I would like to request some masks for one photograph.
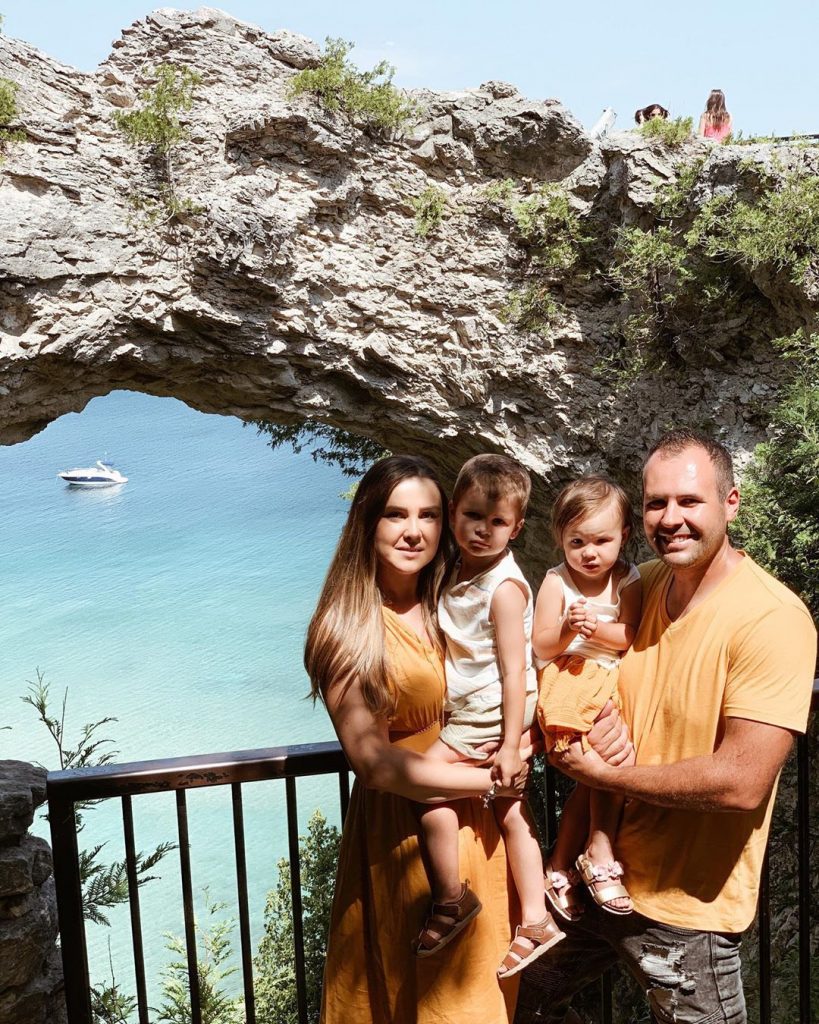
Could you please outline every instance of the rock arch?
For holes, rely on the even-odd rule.
[[[594,371],[601,339],[612,333],[617,301],[592,283],[578,286],[568,316],[546,336],[518,332],[503,321],[503,307],[520,273],[522,255],[503,224],[482,214],[484,186],[505,176],[567,181],[577,200],[614,224],[639,221],[657,183],[674,176],[671,157],[629,133],[595,144],[556,100],[530,102],[502,82],[452,94],[418,93],[425,115],[408,136],[384,143],[304,98],[287,99],[286,84],[296,70],[316,64],[320,52],[311,41],[284,31],[272,35],[205,7],[196,12],[158,11],[125,30],[107,60],[91,75],[64,66],[19,41],[0,37],[0,75],[17,80],[26,143],[8,148],[0,172],[0,444],[21,441],[64,412],[79,410],[93,397],[121,387],[179,399],[202,411],[289,422],[312,418],[367,436],[395,450],[424,450],[449,474],[474,451],[505,450],[519,458],[536,474],[536,502],[569,475],[587,469],[633,470],[647,441],[674,418],[717,426],[746,451],[765,427],[756,405],[776,387],[776,365],[763,337],[749,337],[713,362],[634,382],[624,394]],[[191,135],[179,159],[179,190],[204,209],[172,231],[148,227],[135,216],[128,199],[146,167],[113,127],[111,113],[134,104],[148,66],[171,60],[195,67],[204,79],[188,119]],[[415,233],[413,199],[432,183],[447,195],[442,229],[425,240]],[[730,159],[713,157],[713,180],[735,173]]]

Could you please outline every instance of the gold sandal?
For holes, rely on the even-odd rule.
[[[551,866],[547,866],[544,875],[544,887],[545,895],[554,913],[566,920],[572,922],[576,921],[583,915],[583,908],[577,897],[575,887],[581,883],[581,878],[577,871],[573,868],[563,871],[553,870]]]
[[[618,915],[627,915],[633,912],[633,904],[626,908],[619,908],[610,905],[613,900],[622,898],[628,900],[631,905],[631,898],[626,888],[619,881],[623,876],[622,864],[618,861],[614,861],[601,865],[595,865],[586,854],[582,854],[577,858],[576,865],[580,875],[595,903],[607,912]],[[597,888],[601,883],[612,882],[612,884]]]

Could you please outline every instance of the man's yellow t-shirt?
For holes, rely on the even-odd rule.
[[[810,705],[816,654],[816,630],[806,607],[795,595],[747,557],[699,606],[672,623],[665,608],[671,570],[657,560],[642,565],[643,615],[634,644],[621,663],[619,686],[625,719],[632,732],[639,765],[667,764],[712,753],[722,740],[725,718],[736,717],[771,724],[796,732],[805,731]],[[625,881],[639,913],[668,925],[700,930],[737,933],[743,931],[753,919],[776,786],[770,797],[752,812],[710,812],[669,809],[631,799],[626,805],[615,848],[625,867]]]

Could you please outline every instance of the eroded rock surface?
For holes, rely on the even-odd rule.
[[[58,928],[50,846],[43,840],[28,834],[35,810],[45,799],[46,770],[22,762],[0,760],[0,1024],[65,1024],[65,1013],[61,959],[56,943]]]
[[[593,370],[617,333],[619,298],[601,281],[575,282],[564,291],[566,313],[545,337],[512,329],[501,314],[522,273],[523,253],[502,217],[488,215],[484,189],[506,176],[536,183],[564,180],[578,206],[606,225],[641,224],[658,184],[673,179],[676,156],[630,132],[595,143],[556,100],[530,101],[499,81],[460,93],[416,93],[423,114],[410,132],[388,141],[372,137],[340,115],[326,114],[310,97],[288,98],[287,85],[297,70],[316,65],[320,50],[308,39],[283,31],[271,34],[205,7],[193,13],[159,10],[126,30],[96,73],[80,74],[18,41],[0,37],[0,74],[19,82],[20,121],[28,141],[9,148],[0,171],[0,442],[22,441],[54,418],[118,387],[177,397],[203,411],[290,422],[310,417],[377,439],[392,450],[424,450],[449,477],[471,453],[503,449],[521,459],[536,475],[535,513],[545,505],[545,494],[578,472],[606,468],[621,475],[636,468],[647,443],[672,422],[715,428],[742,452],[758,440],[779,373],[766,328],[749,317],[691,327],[714,338],[709,355],[619,388]],[[175,227],[148,226],[135,216],[128,197],[153,185],[145,155],[127,145],[112,123],[114,111],[131,109],[146,82],[144,70],[163,62],[188,65],[203,75],[176,167],[179,192],[203,210]],[[779,334],[806,323],[814,299],[774,278],[759,285],[778,306]],[[712,190],[736,179],[743,152],[692,141]],[[426,239],[416,235],[413,200],[432,185],[448,198],[444,223]]]

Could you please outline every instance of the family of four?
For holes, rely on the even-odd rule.
[[[463,466],[449,503],[430,464],[420,457],[392,456],[374,464],[360,483],[308,632],[305,661],[315,694],[323,699],[357,779],[343,833],[325,972],[321,1020],[327,1024],[491,1024],[565,1021],[572,995],[619,959],[643,985],[655,1022],[745,1022],[738,943],[754,914],[776,783],[795,734],[806,729],[816,657],[816,630],[800,600],[729,542],[727,528],[740,507],[729,452],[707,436],[680,429],[656,442],[643,467],[643,528],[657,559],[636,567],[624,555],[633,527],[628,496],[603,476],[584,477],[563,489],[551,510],[554,540],[564,560],[546,574],[536,601],[508,546],[522,530],[531,486],[527,472],[507,456],[476,456]],[[530,756],[543,742],[552,763],[578,782],[563,811],[558,838],[545,866],[524,795]]]

